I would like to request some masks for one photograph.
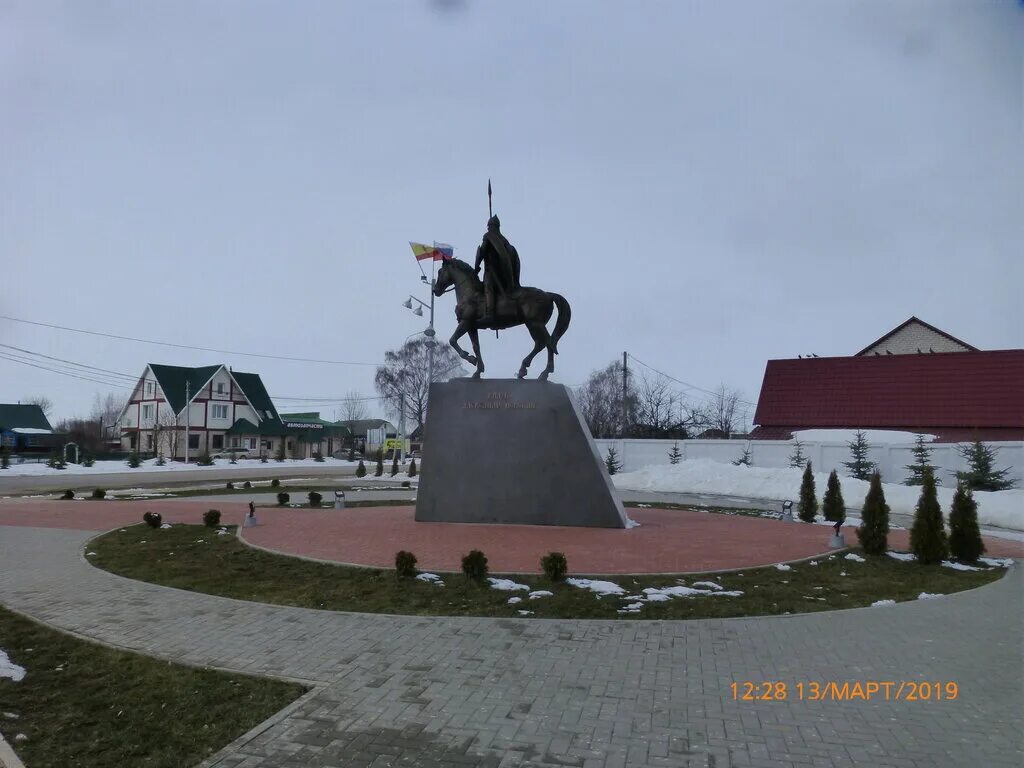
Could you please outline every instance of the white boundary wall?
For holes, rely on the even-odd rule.
[[[602,456],[606,456],[609,447],[614,446],[625,473],[651,465],[670,464],[668,453],[677,442],[684,459],[708,459],[728,464],[739,458],[745,447],[751,448],[751,466],[769,468],[788,467],[794,441],[752,440],[733,439],[722,440],[598,439],[597,443]],[[877,464],[884,482],[901,483],[909,474],[905,467],[913,462],[913,442],[871,445],[868,458]],[[843,475],[846,471],[842,463],[852,460],[847,442],[802,441],[804,457],[812,461],[815,472],[828,472],[835,468]],[[966,469],[966,464],[960,455],[957,443],[929,443],[932,463],[938,468],[937,477],[946,488],[955,485],[955,472]],[[1016,488],[1024,487],[1024,441],[1010,442],[985,442],[989,446],[997,449],[995,469],[1011,468],[1008,477],[1016,481]]]

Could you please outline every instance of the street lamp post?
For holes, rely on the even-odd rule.
[[[434,348],[436,344],[434,324],[434,306],[435,296],[434,291],[436,280],[429,281],[430,289],[430,303],[428,304],[411,295],[402,305],[409,309],[413,309],[414,314],[422,317],[424,308],[429,309],[429,325],[424,331],[428,353],[428,395],[430,384],[433,380],[433,370]],[[426,277],[422,275],[421,279],[424,283],[428,282]],[[414,309],[411,303],[415,301],[419,305]]]

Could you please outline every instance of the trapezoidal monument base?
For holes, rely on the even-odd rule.
[[[416,521],[464,523],[486,523],[627,528],[627,517],[603,461],[572,394],[564,385],[538,380],[500,379],[458,379],[431,385],[429,407],[424,432],[424,452],[415,512]]]

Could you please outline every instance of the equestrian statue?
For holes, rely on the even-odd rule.
[[[554,355],[558,354],[557,343],[569,326],[571,315],[570,304],[560,294],[520,285],[520,261],[518,253],[500,231],[500,222],[497,216],[491,215],[473,266],[456,258],[444,258],[434,286],[434,294],[439,297],[453,285],[457,299],[455,313],[458,325],[450,340],[451,345],[463,359],[476,368],[472,378],[478,380],[485,369],[480,350],[478,334],[480,329],[504,329],[525,324],[535,343],[532,352],[523,359],[517,378],[523,378],[535,356],[542,350],[547,349],[548,364],[538,378],[545,381],[554,370]],[[468,332],[472,344],[473,355],[460,347],[457,341]],[[553,333],[549,333],[546,327],[556,307],[558,311]],[[482,266],[484,270],[483,281],[478,277]]]

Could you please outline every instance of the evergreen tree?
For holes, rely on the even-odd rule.
[[[377,452],[375,476],[380,478],[383,474],[383,452],[380,448]]]
[[[678,443],[679,442],[675,442],[673,446],[668,455],[670,460],[670,464],[677,465],[681,461],[682,457],[682,453],[679,448]]]
[[[910,486],[919,486],[923,484],[923,475],[926,469],[930,470],[934,476],[936,468],[931,462],[931,449],[925,441],[923,434],[916,434],[915,447],[911,450],[914,457],[914,463],[903,467],[911,473],[904,481],[904,484]]]
[[[852,460],[848,462],[843,462],[843,466],[847,468],[851,477],[861,480],[869,480],[872,474],[877,471],[876,465],[868,459],[869,446],[864,432],[858,429],[855,434],[855,439],[848,443],[851,453]]]
[[[862,547],[866,553],[874,555],[881,555],[885,553],[887,548],[887,536],[889,529],[889,513],[890,509],[885,500],[880,474],[876,471],[871,477],[869,490],[864,502],[861,516],[862,522],[857,531],[858,538]]]
[[[955,560],[965,563],[974,563],[985,550],[981,537],[977,517],[977,504],[971,491],[962,484],[958,484],[949,516],[949,546],[951,557]]]
[[[799,468],[804,466],[806,461],[807,461],[803,453],[803,443],[798,439],[794,441],[794,446],[793,451],[788,458],[790,468]]]
[[[751,466],[751,450],[748,444],[743,450],[740,456],[732,462],[733,465],[740,466],[740,465],[747,466]]]
[[[970,491],[997,491],[1012,489],[1015,485],[1014,481],[1007,479],[1009,468],[995,471],[996,450],[983,444],[980,440],[958,448],[961,455],[968,463],[968,470],[956,473],[958,482],[967,486]]]
[[[614,475],[623,467],[617,456],[617,452],[613,446],[609,446],[605,462],[609,475]]]
[[[415,459],[411,459],[410,464],[408,470],[408,477],[415,477],[417,474],[417,467]]]
[[[814,479],[811,462],[807,462],[804,471],[801,484],[798,507],[798,516],[801,521],[812,523],[815,521],[818,508],[818,504]]]
[[[356,471],[356,476],[360,478],[364,477],[367,472],[365,465],[362,459],[360,459]]]
[[[347,457],[347,461],[351,462],[355,461],[355,450],[354,446],[350,446]]]
[[[129,468],[138,468],[141,464],[141,458],[137,451],[132,451],[129,456],[127,460],[127,464]]]
[[[938,564],[948,556],[948,543],[943,523],[942,511],[937,498],[936,487],[933,474],[926,470],[923,479],[921,495],[917,504],[910,536],[911,550],[921,564]]]
[[[9,451],[8,447],[5,445],[0,448],[0,469],[8,469],[10,465],[10,458]]]
[[[280,463],[286,461],[286,444],[284,439],[282,438],[275,456],[275,461]]]
[[[833,469],[829,475],[825,494],[823,498],[822,509],[823,515],[826,520],[832,522],[840,522],[845,520],[846,516],[845,504],[843,498],[837,471]]]
[[[268,459],[266,453],[267,452],[261,452],[260,458],[260,462],[264,464],[268,463]]]
[[[391,476],[394,477],[398,475],[399,469],[398,453],[397,451],[393,453],[393,459],[391,469]]]

